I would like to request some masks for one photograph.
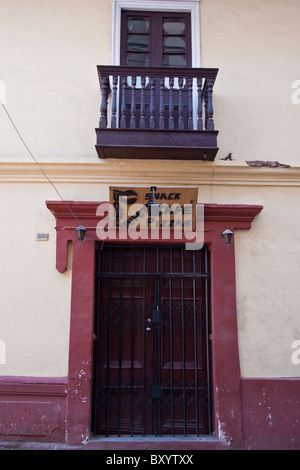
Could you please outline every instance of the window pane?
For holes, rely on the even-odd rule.
[[[165,38],[163,44],[165,53],[166,52],[176,52],[180,53],[181,52],[185,52],[185,50],[186,44],[184,39],[180,37],[172,36],[170,36]]]
[[[168,67],[182,67],[186,66],[186,61],[185,56],[175,55],[164,55],[163,60],[163,66]]]
[[[149,36],[135,35],[129,35],[127,39],[127,48],[132,51],[144,51],[148,49],[149,45]]]
[[[163,23],[163,29],[164,33],[168,34],[173,35],[183,34],[185,31],[185,25],[184,20],[180,19],[172,18],[164,18]]]
[[[141,67],[145,66],[149,66],[149,56],[148,54],[138,53],[128,53],[127,56],[127,60],[126,58],[127,65],[132,66],[141,66]]]
[[[149,22],[147,18],[148,17],[130,17],[127,23],[128,30],[133,33],[141,34],[148,33],[149,31]]]

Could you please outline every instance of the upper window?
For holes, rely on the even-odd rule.
[[[191,24],[190,13],[156,12],[130,11],[122,10],[121,25],[120,62],[123,65],[142,67],[156,66],[161,67],[191,67]]]

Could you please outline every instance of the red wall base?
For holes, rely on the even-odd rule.
[[[242,397],[243,420],[244,448],[249,449],[300,450],[300,378],[282,378],[268,379],[264,378],[260,379],[255,378],[253,379],[242,379],[241,383]]]
[[[0,379],[0,442],[10,442],[19,448],[25,447],[30,443],[58,443],[65,444],[67,440],[66,430],[67,412],[67,383],[65,378],[61,379],[37,378],[7,377]],[[282,378],[278,379],[266,378],[243,379],[241,383],[243,434],[243,443],[238,448],[252,450],[300,450],[300,379]],[[208,440],[174,442],[138,442],[134,440],[125,442],[119,441],[109,442],[99,439],[95,441],[89,441],[85,444],[77,443],[81,448],[105,450],[127,450],[131,449],[150,450],[170,450],[175,449],[179,452],[181,445],[183,450],[215,450],[229,448],[217,439]]]
[[[2,377],[0,380],[0,441],[47,442],[65,442],[65,424],[67,396],[67,378],[45,378],[23,377]]]

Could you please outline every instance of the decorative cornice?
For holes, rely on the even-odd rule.
[[[99,240],[97,233],[97,225],[104,215],[98,215],[97,209],[99,205],[105,205],[101,214],[109,210],[109,203],[105,201],[46,201],[46,206],[56,219],[57,240],[56,241],[56,267],[59,272],[63,273],[67,268],[68,242],[76,240],[75,229],[78,217],[87,230],[85,241],[81,245],[77,240],[76,251],[86,244],[94,243]],[[250,229],[253,220],[262,210],[264,206],[258,205],[220,204],[204,204],[204,243],[211,243],[218,237],[220,241],[220,228],[226,224],[230,230],[241,229]],[[115,233],[108,239],[111,241],[118,241]],[[142,237],[138,240],[144,242],[147,240],[151,242],[151,235],[150,238]],[[174,234],[170,233],[168,242],[172,242]],[[182,242],[188,241],[183,234]],[[123,236],[121,241],[124,242]]]
[[[0,159],[0,183],[48,183],[43,171],[53,183],[80,184],[112,184],[125,185],[152,184],[154,180],[157,185],[165,184],[173,185],[201,185],[252,186],[300,186],[300,163],[290,164],[290,168],[267,168],[251,167],[244,162],[218,161],[213,162],[183,161],[172,162],[168,161],[143,160],[139,161],[133,160],[103,160],[88,157],[79,159],[40,159],[39,164],[23,159]]]
[[[109,210],[109,201],[46,201],[46,206],[52,213],[57,220],[57,229],[65,228],[73,230],[77,223],[74,219],[74,214],[86,222],[91,224],[91,228],[95,228],[98,221],[104,216],[97,216],[97,209],[100,204],[105,206],[102,213]],[[232,224],[237,228],[250,228],[251,223],[254,219],[262,210],[264,206],[258,205],[232,204],[206,204],[204,206],[204,213],[205,221],[210,222],[226,222]]]

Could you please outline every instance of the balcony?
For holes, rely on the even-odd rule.
[[[161,68],[157,67],[149,68],[121,66],[97,66],[102,95],[99,126],[96,130],[97,139],[96,148],[99,158],[156,159],[203,160],[213,161],[218,151],[217,142],[218,131],[214,130],[213,87],[219,69],[197,68]]]

